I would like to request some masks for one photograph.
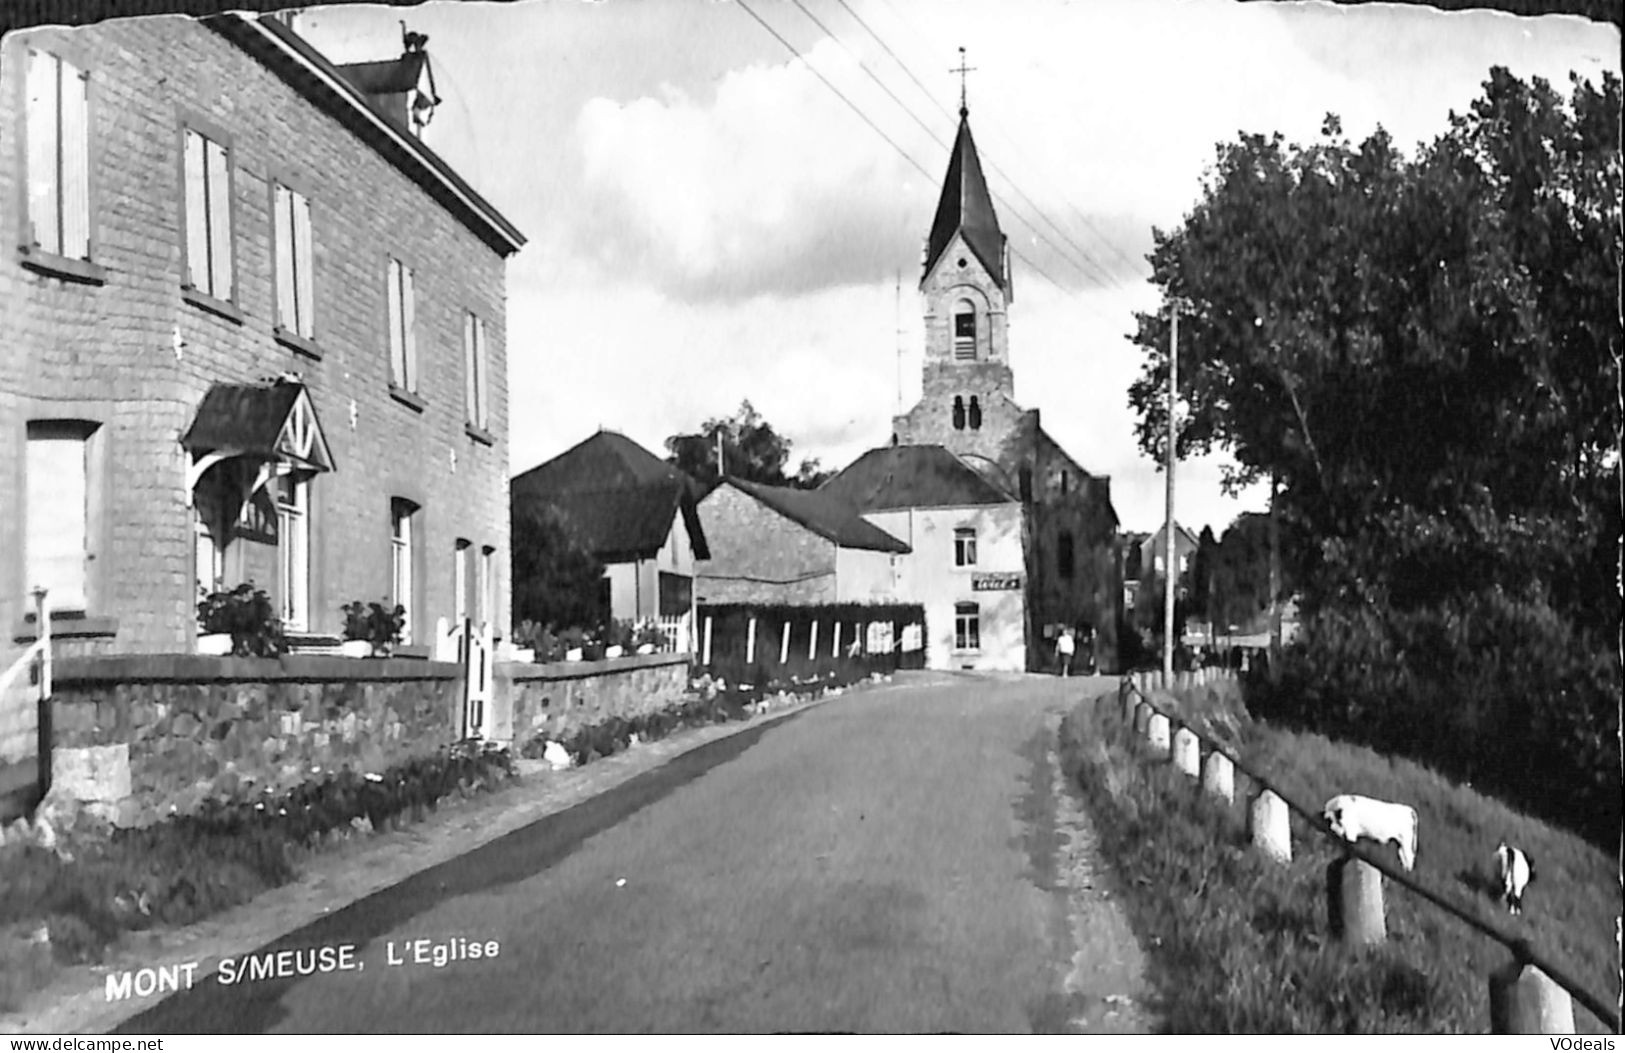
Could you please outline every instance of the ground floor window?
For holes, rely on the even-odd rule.
[[[308,481],[290,473],[276,476],[274,487],[277,515],[277,553],[280,590],[280,616],[286,628],[301,632],[307,628],[309,615],[310,527]]]
[[[955,605],[955,650],[980,650],[980,619],[979,604],[972,602],[960,602]]]
[[[658,573],[658,611],[662,618],[682,617],[689,613],[691,604],[692,580],[689,576],[664,571]]]
[[[411,642],[411,627],[413,623],[413,520],[418,510],[416,505],[403,499],[394,499],[391,503],[392,535],[392,598],[395,604],[404,609],[405,617],[400,643],[407,644]]]

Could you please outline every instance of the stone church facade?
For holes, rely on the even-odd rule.
[[[1109,477],[1089,473],[1041,427],[1039,410],[1022,408],[1014,399],[1008,337],[1008,311],[1014,296],[1009,254],[982,171],[964,108],[943,188],[927,241],[920,290],[924,304],[926,346],[921,401],[894,420],[893,445],[942,445],[1020,503],[1023,509],[1024,585],[1028,669],[1049,668],[1059,626],[1091,629],[1098,668],[1116,670],[1118,629],[1122,614],[1121,569],[1115,552],[1118,521],[1111,499]]]

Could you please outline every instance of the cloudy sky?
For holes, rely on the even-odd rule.
[[[1115,505],[1126,529],[1151,530],[1163,517],[1163,476],[1135,447],[1125,391],[1140,369],[1132,312],[1156,306],[1145,260],[1154,227],[1174,228],[1195,203],[1216,143],[1250,130],[1311,139],[1328,111],[1357,139],[1380,123],[1406,146],[1432,137],[1476,96],[1491,64],[1566,84],[1571,69],[1594,79],[1618,64],[1619,32],[1573,17],[1438,12],[1416,7],[1166,0],[527,0],[517,3],[433,3],[414,8],[312,7],[296,28],[337,62],[389,57],[400,48],[400,19],[427,35],[442,104],[424,138],[531,239],[507,271],[512,470],[518,473],[605,427],[623,432],[663,456],[665,438],[750,401],[804,455],[837,467],[889,439],[891,414],[918,399],[923,344],[918,266],[957,120],[959,46],[968,47],[970,121],[1015,259],[1010,333],[1017,401],[1041,409],[1045,426],[1089,471],[1112,476]],[[1217,458],[1180,464],[1177,515],[1183,523],[1222,530],[1238,512],[1263,508],[1262,493],[1222,496]]]

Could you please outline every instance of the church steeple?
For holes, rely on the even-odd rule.
[[[962,106],[960,121],[941,194],[927,241],[922,280],[922,285],[958,232],[978,260],[1008,301],[1010,289],[1005,237],[999,225],[969,126],[967,109]]]

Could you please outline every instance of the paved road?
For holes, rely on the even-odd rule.
[[[1063,891],[1056,887],[1052,739],[1044,719],[1083,695],[1084,680],[936,675],[848,696],[700,748],[566,812],[559,813],[330,915],[255,953],[353,946],[356,968],[294,979],[220,981],[224,970],[127,1021],[122,1033],[459,1033],[1064,1032],[1079,1006],[1062,991],[1074,948]],[[415,940],[499,945],[497,956],[418,964]]]

